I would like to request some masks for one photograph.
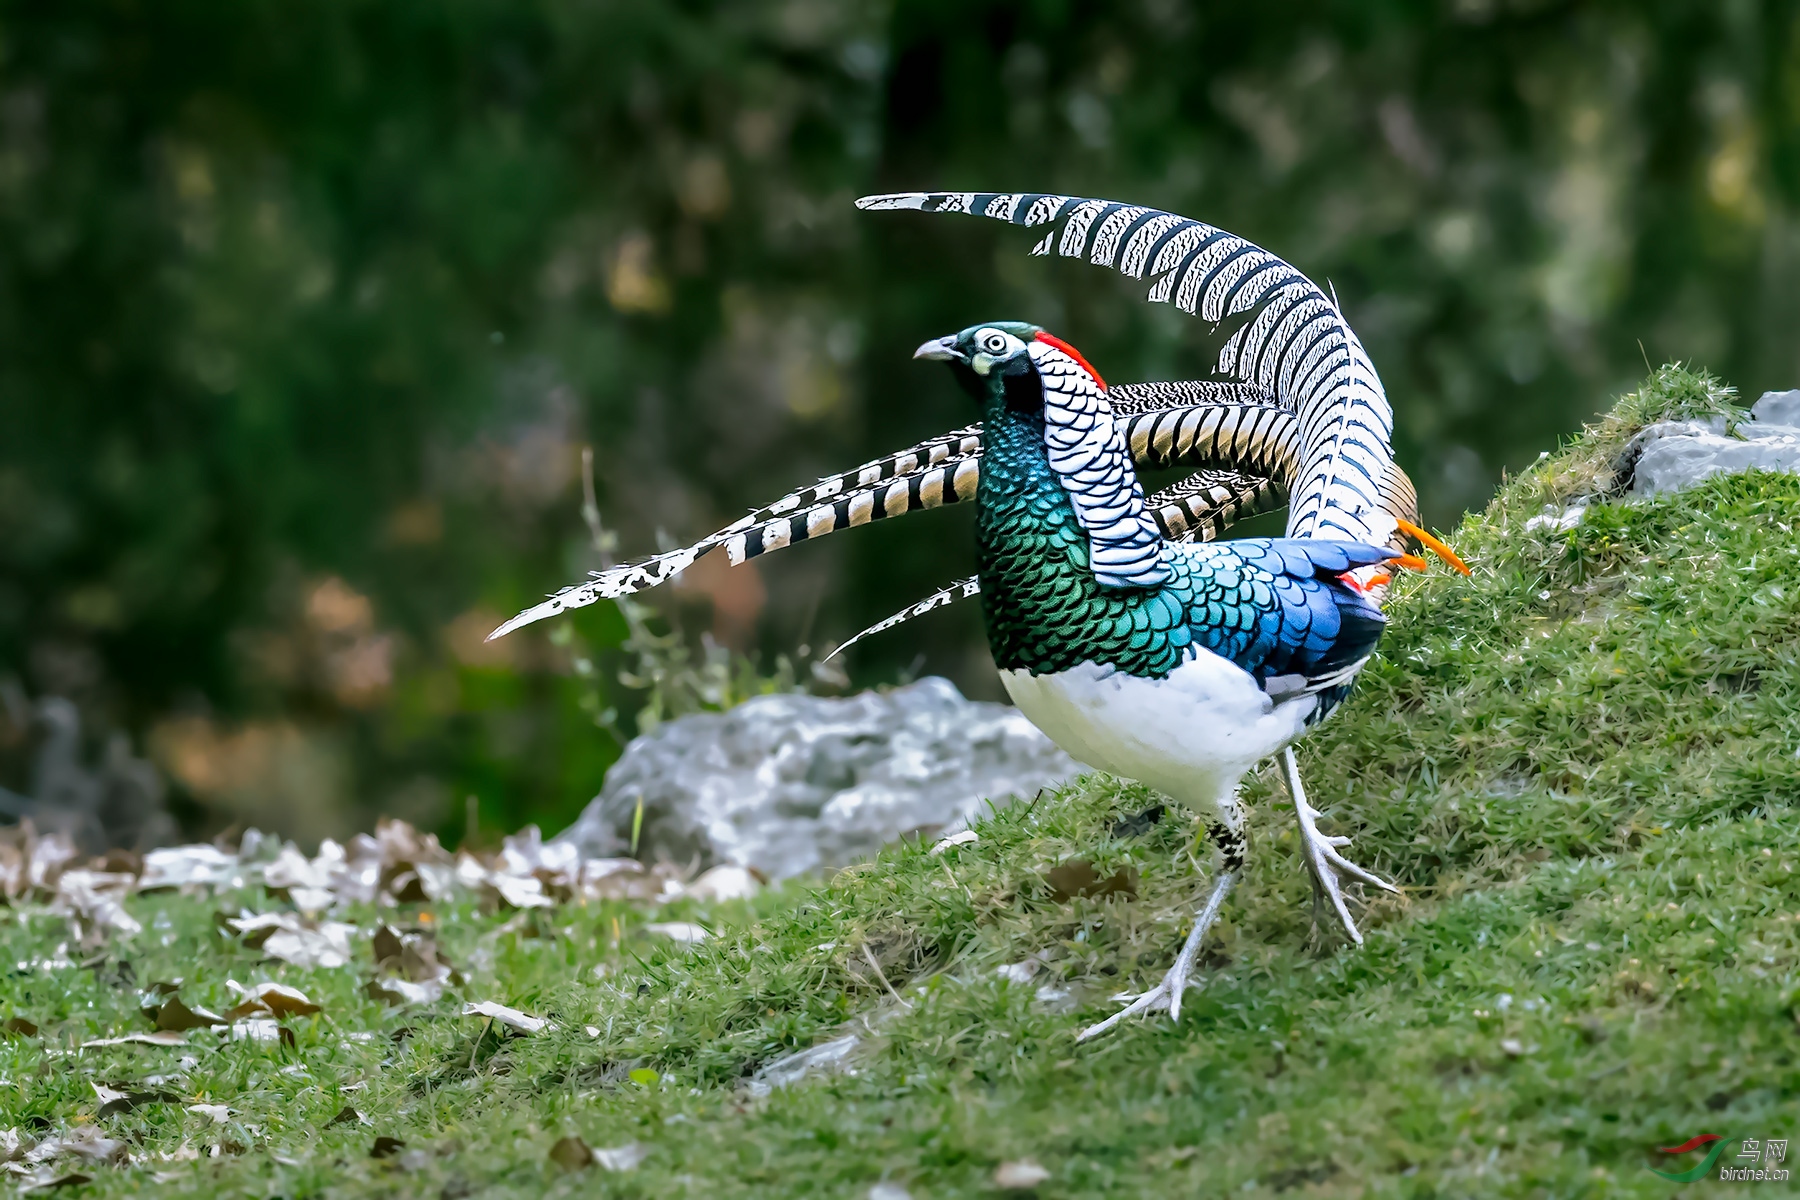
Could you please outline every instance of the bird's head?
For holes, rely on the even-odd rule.
[[[1032,351],[1032,343],[1044,343],[1072,357],[1104,390],[1104,383],[1075,349],[1031,323],[1011,321],[996,321],[973,325],[953,335],[927,341],[916,350],[914,358],[946,362],[967,392],[983,404],[1004,402],[1009,408],[1042,410],[1042,396],[1036,377],[1037,370]]]

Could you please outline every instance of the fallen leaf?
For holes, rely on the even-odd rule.
[[[1526,1051],[1521,1041],[1511,1038],[1501,1039],[1500,1046],[1501,1050],[1510,1058],[1518,1058],[1523,1056]]]
[[[15,1126],[0,1131],[0,1163],[8,1163],[18,1158],[31,1149],[34,1144],[29,1138],[21,1134]]]
[[[106,1137],[97,1127],[86,1125],[74,1128],[62,1136],[45,1139],[26,1155],[26,1161],[35,1164],[73,1155],[95,1163],[120,1163],[128,1158],[127,1147],[124,1141]]]
[[[995,1186],[1003,1189],[1020,1190],[1033,1188],[1049,1179],[1051,1173],[1032,1159],[1003,1162],[996,1171],[994,1177]]]
[[[187,1112],[206,1117],[215,1124],[224,1124],[229,1120],[230,1110],[227,1105],[197,1103],[186,1106]]]
[[[1077,896],[1098,898],[1113,895],[1135,897],[1137,893],[1137,874],[1132,868],[1126,867],[1103,879],[1098,876],[1090,860],[1072,859],[1046,872],[1043,877],[1051,889],[1053,898],[1061,902]]]
[[[159,1030],[184,1032],[188,1030],[226,1024],[225,1017],[204,1008],[191,1008],[183,1003],[178,996],[171,996],[160,1005],[155,1016],[155,1024]]]
[[[294,887],[289,890],[289,899],[298,910],[307,913],[318,913],[330,908],[337,900],[336,894],[327,888]]]
[[[945,837],[934,844],[928,854],[934,856],[939,855],[957,846],[973,844],[979,842],[979,836],[974,830],[965,830]]]
[[[388,1136],[378,1136],[374,1140],[369,1157],[376,1159],[383,1159],[396,1155],[406,1147],[406,1141]]]
[[[660,1079],[659,1073],[650,1068],[637,1068],[630,1071],[628,1076],[631,1081],[641,1086],[648,1087],[657,1083]]]
[[[436,983],[416,983],[402,979],[378,979],[369,980],[365,987],[365,995],[391,1005],[426,1004],[436,1001],[443,994],[443,985]]]
[[[564,1170],[572,1172],[583,1169],[594,1163],[594,1153],[579,1136],[565,1136],[557,1141],[549,1150],[549,1158]]]
[[[279,1043],[290,1049],[296,1046],[296,1036],[292,1030],[271,1019],[247,1019],[225,1027],[229,1041],[245,1041],[263,1044]]]
[[[385,923],[377,927],[372,939],[372,949],[377,966],[383,966],[391,960],[398,960],[404,948],[404,944],[399,933],[390,926]]]
[[[140,892],[195,884],[214,885],[228,882],[238,871],[238,858],[210,845],[198,844],[152,850],[144,855],[142,872],[137,881],[137,888]]]
[[[181,1046],[186,1044],[185,1034],[177,1031],[160,1031],[153,1033],[138,1033],[115,1037],[90,1040],[81,1044],[81,1049],[99,1048],[132,1044],[138,1044],[165,1047]]]
[[[126,1113],[148,1104],[175,1102],[178,1098],[170,1093],[159,1091],[129,1092],[110,1088],[99,1084],[91,1084],[97,1099],[101,1102],[96,1116],[102,1119],[121,1113]]]
[[[246,999],[254,999],[277,1016],[307,1016],[319,1013],[323,1009],[298,990],[276,982],[265,981],[254,985],[248,990]]]
[[[331,1128],[341,1124],[368,1124],[368,1120],[354,1107],[347,1105],[325,1123],[324,1128]]]
[[[654,935],[666,937],[683,944],[693,944],[701,942],[711,936],[709,931],[697,924],[685,922],[652,922],[644,926],[645,931]]]
[[[591,1152],[593,1161],[606,1170],[617,1172],[624,1172],[634,1170],[648,1157],[651,1149],[635,1141],[616,1148],[596,1149]]]
[[[37,1037],[39,1033],[39,1026],[28,1020],[17,1016],[6,1020],[0,1028],[6,1035],[18,1037]]]
[[[77,1172],[73,1172],[57,1177],[31,1184],[25,1190],[39,1192],[57,1190],[64,1187],[79,1186],[92,1182],[93,1177]]]
[[[518,908],[553,907],[555,902],[544,893],[542,881],[533,876],[522,877],[497,873],[491,873],[487,882],[493,893],[504,906]]]
[[[271,1010],[256,997],[250,997],[223,1011],[221,1015],[229,1022],[236,1022],[247,1018],[259,1016],[272,1016]]]
[[[346,966],[352,958],[350,937],[356,932],[354,926],[338,922],[322,921],[312,927],[282,928],[271,934],[261,946],[265,955],[299,966],[332,968]]]
[[[520,1011],[491,1001],[466,1003],[461,1015],[480,1015],[491,1019],[507,1027],[526,1034],[536,1034],[550,1025],[547,1020],[531,1016]]]

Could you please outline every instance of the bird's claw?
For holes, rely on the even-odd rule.
[[[1129,1001],[1127,1007],[1112,1016],[1085,1029],[1077,1037],[1078,1042],[1085,1041],[1109,1030],[1129,1018],[1140,1014],[1168,1010],[1173,1021],[1179,1021],[1182,996],[1190,985],[1189,981],[1201,942],[1214,922],[1235,880],[1235,872],[1227,869],[1219,874],[1205,905],[1196,918],[1195,924],[1175,962],[1157,986],[1137,996],[1123,995],[1118,998]]]
[[[1296,762],[1291,749],[1284,751],[1284,764],[1301,834],[1303,857],[1315,889],[1315,895],[1328,901],[1349,937],[1358,945],[1363,944],[1363,938],[1348,910],[1340,879],[1341,874],[1395,894],[1399,888],[1339,854],[1336,848],[1350,845],[1351,839],[1346,836],[1329,836],[1319,831],[1316,823],[1320,813],[1309,804],[1300,780]]]

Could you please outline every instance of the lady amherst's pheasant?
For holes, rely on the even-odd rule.
[[[1207,819],[1224,861],[1180,956],[1159,985],[1082,1036],[1093,1036],[1133,1013],[1165,1007],[1176,1017],[1197,950],[1242,867],[1246,845],[1236,791],[1244,773],[1289,745],[1340,701],[1381,636],[1385,617],[1347,573],[1395,561],[1424,566],[1391,548],[1344,540],[1285,538],[1190,544],[1169,543],[1156,528],[1099,378],[1074,349],[1032,325],[997,321],[923,344],[914,357],[945,361],[982,407],[985,452],[977,499],[978,566],[990,649],[1009,695],[1025,714],[1075,759],[1158,789]],[[1342,911],[1337,872],[1392,890],[1393,886],[1344,859],[1337,850],[1347,839],[1326,838],[1303,819],[1309,858]]]
[[[1176,1016],[1195,954],[1241,867],[1245,843],[1234,790],[1243,773],[1279,749],[1316,892],[1356,943],[1362,939],[1344,901],[1339,873],[1388,889],[1392,886],[1339,855],[1348,838],[1323,836],[1302,786],[1290,743],[1340,701],[1380,636],[1387,562],[1424,565],[1403,552],[1410,538],[1467,572],[1466,566],[1418,525],[1414,489],[1391,455],[1391,416],[1377,375],[1333,301],[1289,264],[1229,233],[1168,213],[1101,200],[1023,193],[909,193],[861,199],[859,208],[959,212],[1051,228],[1036,247],[1157,279],[1150,293],[1229,330],[1214,380],[1107,387],[1074,349],[1026,323],[991,323],[921,346],[918,357],[945,359],[982,404],[984,421],[795,490],[687,547],[602,571],[506,621],[491,638],[562,611],[658,585],[717,548],[735,563],[848,527],[977,498],[980,576],[956,582],[850,639],[841,647],[958,598],[982,594],[993,656],[1017,705],[1075,758],[1154,786],[1210,815],[1224,865],[1175,965],[1159,986],[1081,1036],[1093,1036],[1132,1014],[1166,1006]],[[1235,520],[1286,504],[1289,537],[1203,545]],[[1180,483],[1146,498],[1133,468],[1173,466],[1192,472]]]

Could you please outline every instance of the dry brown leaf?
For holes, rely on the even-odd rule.
[[[175,1102],[178,1098],[172,1094],[160,1091],[131,1092],[113,1089],[99,1084],[91,1084],[100,1104],[96,1117],[103,1119],[116,1114],[129,1112],[148,1104]]]
[[[367,1118],[352,1106],[347,1105],[325,1123],[324,1128],[331,1128],[341,1124],[360,1124],[365,1125],[369,1123]]]
[[[402,979],[375,978],[365,984],[365,994],[371,998],[392,1005],[430,1004],[442,996],[444,988],[443,984],[435,981],[418,983]]]
[[[39,1033],[39,1026],[28,1020],[17,1016],[6,1020],[0,1028],[6,1035],[18,1037],[37,1037]]]
[[[1072,859],[1046,872],[1043,877],[1050,887],[1054,900],[1065,901],[1076,896],[1097,898],[1115,895],[1135,897],[1137,893],[1137,874],[1131,867],[1124,867],[1107,877],[1101,879],[1088,859]]]
[[[162,1003],[155,1013],[155,1023],[158,1030],[184,1032],[188,1030],[226,1024],[226,1018],[205,1008],[191,1008],[183,1003],[178,996],[171,996]]]
[[[550,1159],[565,1170],[571,1172],[584,1169],[593,1164],[594,1160],[593,1152],[583,1139],[577,1136],[565,1136],[557,1141],[551,1148],[548,1155]]]
[[[265,981],[241,990],[244,998],[237,1007],[242,1008],[248,1005],[256,1005],[260,1010],[272,1013],[279,1017],[313,1015],[322,1011],[320,1006],[313,1002],[303,993],[298,990],[277,982]],[[228,986],[238,987],[228,982]]]
[[[376,1159],[384,1159],[395,1155],[405,1148],[406,1144],[404,1140],[388,1136],[378,1136],[374,1140],[371,1150],[370,1157]]]

